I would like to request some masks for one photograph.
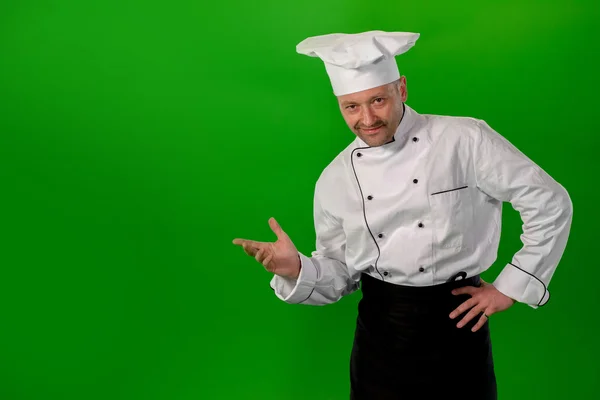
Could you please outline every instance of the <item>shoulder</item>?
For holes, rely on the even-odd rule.
[[[482,120],[477,118],[466,116],[436,115],[434,114],[423,114],[426,126],[432,142],[447,141],[476,140],[481,133],[483,127],[488,125]]]
[[[324,167],[317,180],[315,186],[316,193],[331,193],[341,188],[345,183],[344,179],[347,178],[348,169],[350,165],[353,152],[357,149],[356,140],[354,140],[341,151]]]

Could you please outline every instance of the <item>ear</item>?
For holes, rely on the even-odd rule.
[[[399,90],[401,97],[402,102],[406,102],[408,95],[407,87],[406,78],[405,76],[402,76],[399,81]]]

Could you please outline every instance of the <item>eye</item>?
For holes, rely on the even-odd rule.
[[[382,98],[376,98],[375,101],[377,103],[381,103],[385,100]]]
[[[350,110],[354,110],[356,106],[357,105],[350,105],[345,107],[347,108],[345,109]]]

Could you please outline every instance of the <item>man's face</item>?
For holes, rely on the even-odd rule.
[[[349,128],[361,139],[371,147],[380,146],[389,142],[392,138],[401,120],[403,111],[402,104],[407,99],[406,80],[403,76],[399,81],[371,89],[346,95],[338,96],[338,102],[343,116]]]

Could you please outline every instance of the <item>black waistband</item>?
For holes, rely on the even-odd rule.
[[[361,289],[364,296],[368,296],[388,298],[395,298],[434,299],[451,295],[453,289],[465,286],[474,286],[478,287],[482,284],[479,275],[459,279],[436,285],[428,286],[413,286],[401,285],[390,283],[363,273],[361,279]]]

